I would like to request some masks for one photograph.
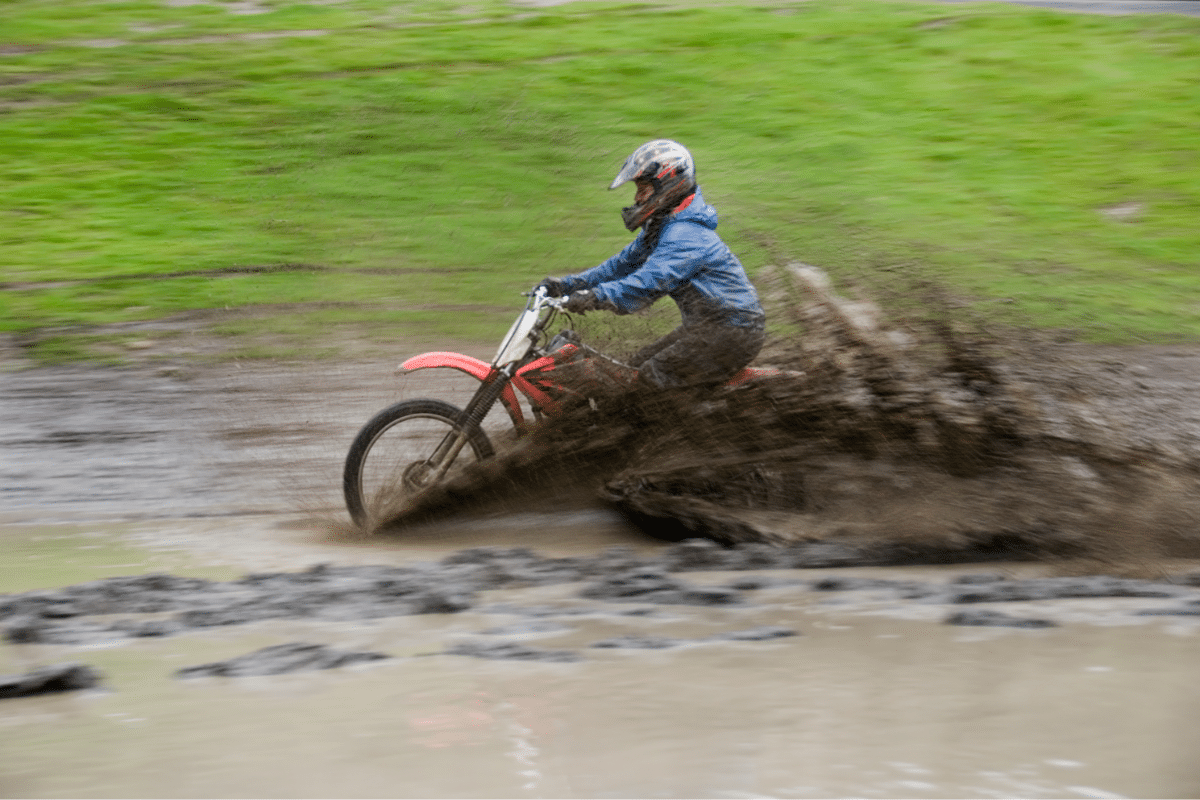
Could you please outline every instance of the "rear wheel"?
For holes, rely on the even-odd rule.
[[[397,508],[406,496],[436,483],[452,470],[470,462],[487,458],[493,454],[492,446],[484,433],[477,426],[465,431],[465,444],[447,437],[464,431],[459,426],[461,410],[443,401],[422,399],[399,402],[378,413],[358,433],[349,450],[343,474],[343,487],[347,508],[353,520],[359,525],[381,517],[390,508]],[[446,455],[434,457],[455,444],[462,446],[448,465]]]

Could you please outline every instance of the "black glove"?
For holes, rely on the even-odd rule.
[[[569,294],[569,291],[561,278],[547,277],[533,288],[535,291],[540,288],[545,290],[548,296],[554,298],[560,297]]]
[[[581,314],[599,308],[599,304],[595,295],[589,290],[583,290],[570,293],[563,308],[568,312]]]

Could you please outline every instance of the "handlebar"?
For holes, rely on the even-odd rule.
[[[566,296],[558,297],[550,297],[543,287],[539,286],[530,291],[522,292],[522,296],[531,298],[531,302],[542,307],[550,307],[560,311],[564,308],[567,298]]]

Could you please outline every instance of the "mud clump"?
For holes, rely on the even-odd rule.
[[[735,641],[748,641],[757,642],[797,636],[798,632],[792,629],[780,626],[764,626],[757,628],[731,632],[710,638],[712,640]]]
[[[760,378],[737,386],[693,391],[601,395],[548,420],[510,448],[412,499],[388,518],[392,528],[505,499],[520,504],[556,485],[584,486],[598,494],[653,536],[677,540],[701,537],[724,545],[753,542],[774,546],[808,543],[825,547],[830,561],[860,562],[867,553],[883,563],[917,563],[1028,559],[1086,559],[1135,572],[1161,557],[1200,555],[1200,415],[1179,397],[1151,403],[1125,366],[1076,362],[1067,348],[969,338],[949,319],[931,312],[923,317],[888,321],[877,307],[837,296],[823,272],[793,264],[764,283],[805,332],[793,343],[776,347],[769,358],[793,374]],[[701,564],[715,552],[695,550],[686,556]]]
[[[0,676],[0,699],[23,697],[88,689],[98,686],[100,682],[100,672],[91,666],[73,662],[37,668],[25,674]]]
[[[1186,600],[1193,610],[1200,581],[1193,572],[1163,582],[1101,575],[1014,579],[991,573],[968,574],[946,583],[836,576],[815,579],[757,574],[734,579],[723,586],[696,585],[674,574],[692,571],[745,571],[912,564],[913,553],[905,549],[838,545],[833,559],[828,544],[804,542],[772,546],[752,542],[726,548],[706,540],[690,540],[667,547],[652,556],[640,556],[628,547],[614,547],[594,556],[569,558],[544,557],[524,548],[482,547],[462,550],[441,560],[402,567],[317,565],[300,573],[255,573],[229,583],[159,575],[110,578],[62,588],[0,596],[0,633],[9,643],[83,645],[180,634],[195,630],[275,619],[307,619],[338,622],[421,614],[452,614],[470,610],[517,615],[548,622],[543,628],[532,624],[496,635],[550,631],[553,618],[597,612],[582,607],[479,605],[480,592],[578,583],[578,598],[610,604],[639,604],[640,608],[610,613],[637,616],[652,614],[656,606],[747,606],[747,592],[880,592],[901,600],[958,605],[1101,597]]]
[[[467,642],[454,645],[446,649],[445,654],[497,660],[536,661],[558,663],[580,662],[581,658],[577,653],[567,650],[555,650],[510,643],[491,643]]]
[[[334,620],[356,620],[413,614],[456,613],[472,607],[476,591],[521,580],[537,581],[537,576],[515,577],[510,571],[499,577],[483,570],[451,564],[419,568],[315,566],[301,573],[256,573],[228,583],[159,575],[111,578],[54,590],[41,590],[0,597],[0,630],[7,641],[23,644],[76,644],[152,636],[167,636],[195,629],[229,626],[272,619],[303,618]],[[134,615],[104,622],[91,621],[84,617]]]
[[[203,677],[229,677],[275,675],[299,671],[331,669],[357,663],[377,661],[391,658],[387,654],[375,652],[354,652],[337,650],[324,645],[294,642],[264,648],[235,658],[182,668],[176,673],[176,677],[183,679]]]
[[[643,568],[623,574],[612,575],[586,587],[580,593],[580,597],[618,602],[628,602],[670,605],[688,605],[711,606],[738,604],[741,595],[735,590],[718,588],[696,587],[668,576],[663,569]]]
[[[535,619],[508,625],[498,626],[480,631],[481,635],[506,636],[557,633],[561,633],[569,629],[561,623]]]
[[[54,590],[37,590],[0,597],[0,636],[14,644],[91,644],[125,639],[168,636],[195,630],[275,619],[358,620],[420,614],[454,614],[473,608],[481,591],[582,582],[593,586],[596,595],[617,598],[623,593],[645,603],[683,603],[715,605],[736,601],[736,591],[691,586],[665,575],[666,564],[637,556],[631,548],[615,547],[592,557],[566,558],[543,557],[525,548],[479,547],[456,552],[443,560],[406,567],[317,565],[298,573],[256,573],[227,582],[159,575],[108,578]],[[731,551],[731,561],[747,561],[736,549]]]
[[[647,650],[666,649],[691,644],[719,643],[724,642],[761,642],[793,637],[800,635],[796,630],[780,626],[763,626],[758,628],[729,632],[698,639],[688,639],[641,635],[637,634],[619,636],[591,643],[590,647],[598,649],[624,649]]]
[[[1150,581],[1106,576],[1091,576],[1078,578],[1049,578],[991,583],[984,586],[955,584],[946,591],[947,602],[962,604],[973,603],[1026,601],[1049,599],[1116,597],[1154,598],[1179,596],[1180,590],[1170,585],[1165,585]]]
[[[1192,617],[1200,617],[1200,606],[1194,600],[1192,604],[1179,607],[1174,607],[1150,609],[1144,609],[1134,612],[1140,616]]]
[[[982,610],[973,610],[952,614],[945,620],[946,624],[964,626],[1007,627],[1035,629],[1057,627],[1057,623],[1049,620],[1034,618],[1019,617],[996,611]]]
[[[757,628],[727,632],[701,638],[681,638],[651,635],[639,633],[618,635],[610,638],[593,642],[587,647],[599,650],[664,650],[689,645],[716,644],[732,642],[765,642],[802,635],[797,630],[780,626],[762,626]],[[481,657],[508,657],[505,653],[511,652],[520,653],[521,649],[516,645],[500,646],[486,646],[483,651],[490,654]],[[473,643],[466,646],[468,650],[474,651],[478,649],[479,645]],[[560,653],[565,651],[536,651],[535,654]],[[458,654],[476,655],[475,651]],[[490,655],[493,651],[502,655]]]
[[[828,592],[872,591],[889,593],[899,599],[956,605],[1104,598],[1166,598],[1191,596],[1194,590],[1182,584],[1098,575],[1099,576],[1009,579],[954,581],[943,585],[917,581],[839,577],[814,580],[810,588],[815,591]]]
[[[1030,627],[1036,623],[979,605],[1121,597],[1129,601],[1107,612],[1111,616],[1200,617],[1200,578],[1193,572],[1158,581],[1102,575],[1014,578],[998,573],[971,573],[943,581],[901,580],[836,574],[814,577],[807,572],[777,574],[785,570],[908,563],[912,553],[897,548],[861,547],[804,542],[770,546],[753,542],[725,548],[709,540],[689,540],[643,556],[626,547],[614,547],[595,555],[570,558],[545,557],[525,548],[481,547],[463,550],[436,561],[403,566],[316,566],[301,572],[256,573],[228,583],[160,575],[112,578],[61,588],[0,596],[0,630],[10,644],[112,645],[148,636],[165,636],[273,619],[302,619],[337,623],[428,613],[455,614],[469,610],[486,615],[516,618],[507,624],[483,628],[475,640],[452,645],[443,653],[485,659],[564,662],[582,658],[577,651],[549,650],[495,638],[567,634],[580,617],[598,617],[635,626],[634,617],[673,618],[692,608],[761,609],[811,593],[813,603],[829,602],[820,595],[843,593],[833,605],[844,609],[857,603],[941,607],[950,624]],[[292,642],[223,661],[184,668],[178,677],[262,675],[334,667],[386,658],[386,654],[339,651],[324,645]],[[686,645],[773,641],[801,634],[782,626],[762,626],[689,640],[650,636],[636,630],[593,643],[595,649],[657,650]],[[0,696],[88,687],[99,677],[89,667],[67,665],[60,669],[0,679]],[[557,601],[542,605],[480,604],[480,593],[567,584]],[[724,585],[684,580],[679,573],[749,571],[735,578],[709,575]]]
[[[599,649],[640,649],[645,650],[666,649],[682,645],[685,640],[654,636],[638,635],[624,635],[594,642],[589,646]]]

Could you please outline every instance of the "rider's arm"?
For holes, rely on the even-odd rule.
[[[724,248],[714,232],[699,225],[684,222],[670,225],[665,229],[655,250],[636,270],[612,280],[603,281],[591,287],[597,301],[614,307],[617,314],[627,314],[641,309],[688,283],[704,265],[717,258],[724,252]]]
[[[647,256],[643,231],[624,249],[597,266],[579,273],[565,276],[561,280],[568,291],[577,291],[590,288],[602,283],[618,279],[632,273],[645,261]]]

